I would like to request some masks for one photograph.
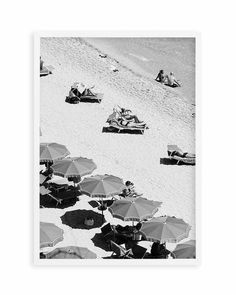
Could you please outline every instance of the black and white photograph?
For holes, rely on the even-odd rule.
[[[36,263],[49,265],[60,264],[79,264],[88,262],[92,264],[152,264],[156,265],[195,264],[198,258],[196,224],[196,170],[198,161],[196,148],[197,86],[197,45],[198,39],[196,34],[175,34],[138,36],[134,35],[124,36],[77,34],[42,34],[35,35],[35,86],[37,111],[36,130],[38,137],[38,144],[36,169],[37,187],[35,199],[36,221],[35,227],[36,239],[35,251]]]

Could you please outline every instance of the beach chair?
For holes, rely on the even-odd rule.
[[[147,251],[147,249],[141,246],[136,244],[136,245],[133,246],[130,250],[129,256],[136,259],[142,259],[144,258]]]
[[[79,83],[75,82],[72,86],[68,96],[67,96],[65,101],[69,103],[89,102],[93,102],[97,101],[99,103],[101,103],[103,96],[103,94],[101,93],[93,93],[90,88],[85,88],[84,84]],[[77,86],[80,85],[79,87]]]
[[[63,199],[59,198],[56,197],[49,193],[45,195],[40,194],[40,197],[48,196],[52,199],[56,201],[56,206],[58,206],[58,204],[62,204]]]
[[[112,120],[109,124],[109,128],[111,128],[117,130],[119,134],[122,131],[140,131],[140,133],[144,134],[144,131],[149,128],[147,128],[146,124],[140,125],[132,125],[134,126],[129,125],[129,123],[127,120],[127,125],[121,125],[118,121],[118,120],[113,119],[115,120]]]
[[[167,151],[168,155],[171,160],[175,160],[177,161],[177,165],[182,162],[182,163],[189,164],[195,165],[194,164],[196,159],[195,154],[191,154],[186,152],[184,152],[176,145],[168,145],[167,147]]]
[[[103,96],[103,94],[101,93],[94,93],[88,88],[86,89],[85,89],[81,97],[80,96],[80,101],[86,100],[86,101],[91,99],[92,100],[97,100],[99,104],[100,103],[101,103]]]
[[[52,70],[55,69],[51,66],[43,66],[42,70],[40,70],[40,77],[50,75],[48,74],[52,74]]]
[[[101,231],[105,239],[107,239],[113,236],[114,236],[115,232],[114,234],[114,226],[113,228],[109,222],[108,224],[104,225],[101,229]]]
[[[123,259],[128,258],[133,258],[130,256],[131,250],[132,249],[127,250],[127,249],[117,244],[113,241],[110,241],[110,245],[112,252],[111,257],[115,258],[119,258]]]

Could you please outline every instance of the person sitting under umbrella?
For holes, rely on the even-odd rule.
[[[136,191],[134,185],[131,181],[126,181],[125,186],[127,187],[123,190],[122,195],[124,197],[132,197],[139,196],[139,195]]]
[[[157,241],[153,243],[151,249],[151,255],[156,258],[159,259],[167,259],[169,255],[172,255],[172,251],[171,253],[167,248],[166,250],[165,244],[162,244],[158,241]]]

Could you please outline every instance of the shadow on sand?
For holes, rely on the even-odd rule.
[[[59,203],[54,199],[53,199],[48,195],[43,195],[45,196],[40,196],[40,208],[47,208],[64,209],[75,205],[78,200],[78,198],[76,197],[65,199],[63,199],[61,203]]]
[[[94,208],[100,207],[102,205],[102,201],[97,201],[93,200],[88,202],[90,205],[91,206]],[[110,207],[113,203],[115,201],[111,200],[105,200],[104,199],[103,204],[105,207]]]
[[[119,131],[119,130],[115,128],[108,126],[110,127],[103,127],[102,132],[105,133],[112,133],[127,134],[137,134],[142,135],[144,131],[142,130],[143,131],[136,129],[123,129]]]
[[[49,190],[51,190],[50,195],[40,195],[40,207],[43,208],[51,208],[64,209],[74,205],[78,201],[81,194],[79,191],[72,186],[71,186],[67,189],[66,189],[59,191],[52,188],[54,187],[50,187]],[[57,185],[57,189],[64,186]],[[49,196],[51,195],[52,197]]]
[[[96,233],[92,239],[91,239],[95,246],[100,248],[104,250],[105,251],[111,251],[110,246],[109,248],[109,243],[108,243],[105,241],[102,233]]]
[[[160,164],[165,165],[174,165],[183,166],[181,165],[189,166],[193,166],[196,164],[192,163],[188,163],[180,162],[177,164],[178,161],[174,159],[164,158],[160,158]]]
[[[95,212],[91,210],[76,210],[67,212],[62,216],[61,217],[62,223],[71,227],[71,228],[78,229],[89,229],[101,227],[106,221],[103,215]],[[94,224],[92,226],[88,226],[84,224],[86,218],[91,218],[94,220]]]

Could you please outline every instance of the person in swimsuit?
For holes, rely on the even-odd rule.
[[[164,71],[162,70],[160,70],[155,80],[158,82],[163,83],[164,83],[165,79]]]

